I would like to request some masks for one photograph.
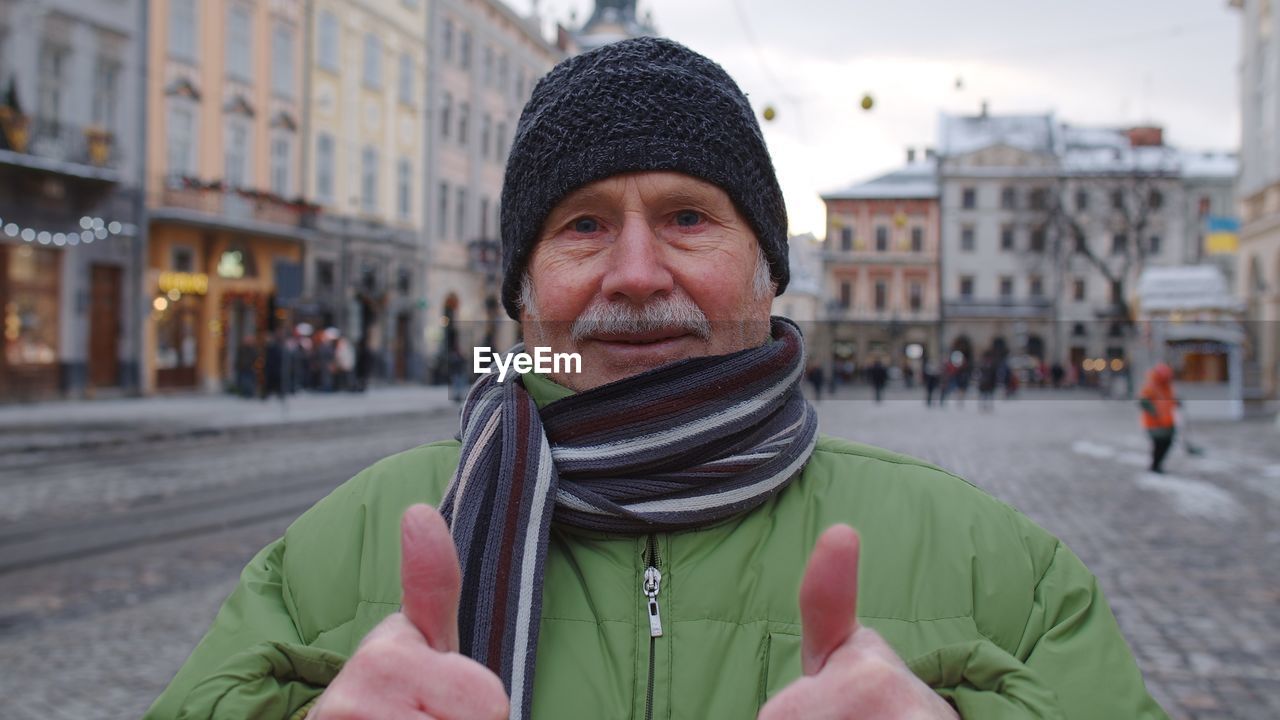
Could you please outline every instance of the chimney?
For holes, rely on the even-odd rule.
[[[980,117],[983,119],[987,119],[989,112],[989,106],[988,101],[984,99],[981,103]]]
[[[916,151],[914,147],[909,147],[906,149],[907,161],[908,165],[915,163],[916,157]]]
[[[1132,147],[1158,147],[1163,146],[1163,129],[1159,126],[1139,126],[1128,129],[1126,134]]]

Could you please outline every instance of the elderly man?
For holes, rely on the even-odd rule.
[[[747,99],[718,65],[670,41],[639,38],[565,60],[538,84],[520,119],[505,178],[502,211],[505,308],[522,322],[526,346],[581,354],[581,373],[481,379],[463,406],[461,440],[431,443],[379,462],[317,504],[253,560],[201,643],[150,712],[152,717],[359,718],[1160,718],[1094,578],[1068,549],[1020,514],[943,470],[882,450],[817,435],[815,413],[800,392],[806,357],[797,327],[769,316],[770,300],[787,285],[786,217],[772,164]]]

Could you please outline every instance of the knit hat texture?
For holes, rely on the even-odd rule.
[[[501,300],[511,318],[518,319],[521,280],[547,215],[563,197],[586,184],[618,174],[641,171],[676,171],[708,181],[724,190],[756,234],[780,295],[789,281],[786,213],[783,198],[761,130],[746,96],[720,65],[674,41],[644,37],[613,43],[562,61],[538,82],[519,119],[506,167],[501,205],[501,225],[504,276]]]

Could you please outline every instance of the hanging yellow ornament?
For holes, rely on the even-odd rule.
[[[861,107],[864,111],[868,111],[872,109],[874,105],[874,100],[872,96],[867,92],[862,98],[860,103]]]
[[[766,105],[763,111],[763,117],[766,121],[771,122],[775,119],[777,113],[775,109],[772,105]]]

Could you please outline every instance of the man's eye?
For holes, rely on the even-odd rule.
[[[574,220],[573,227],[574,231],[579,233],[588,234],[598,231],[599,225],[595,219],[585,217]]]
[[[685,227],[692,227],[697,225],[702,222],[703,218],[702,214],[698,212],[690,210],[677,212],[675,219],[677,225]]]

